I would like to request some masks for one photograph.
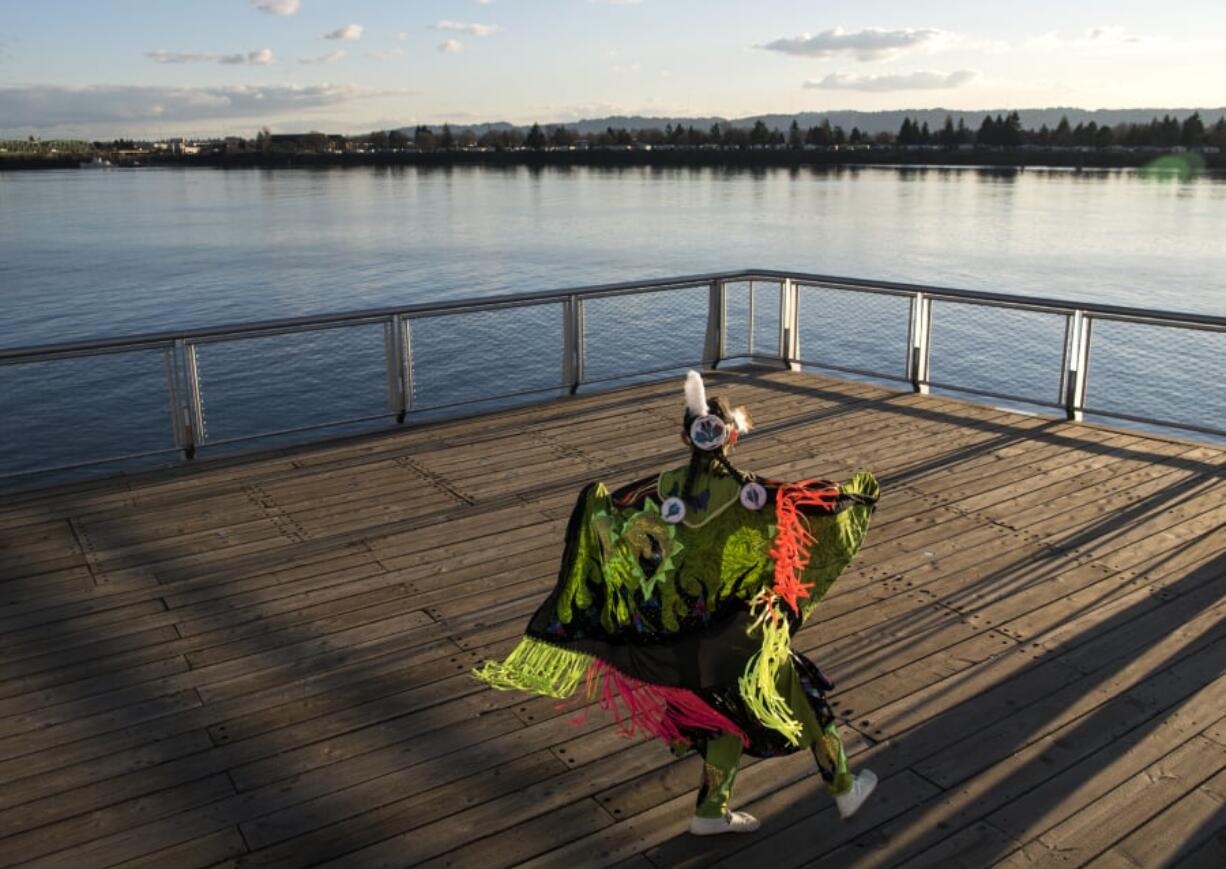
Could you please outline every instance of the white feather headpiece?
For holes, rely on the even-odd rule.
[[[708,412],[708,407],[704,383],[700,374],[696,371],[691,370],[687,372],[685,388],[686,411],[693,416],[705,416]]]
[[[706,416],[709,412],[704,382],[699,372],[690,369],[687,373],[685,388],[686,406],[688,414],[695,417]],[[748,413],[744,407],[738,407],[732,410],[732,426],[741,434],[747,434],[752,427],[753,423]]]

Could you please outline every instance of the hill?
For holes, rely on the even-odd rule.
[[[955,110],[936,107],[868,112],[848,110],[791,114],[764,114],[731,119],[717,116],[685,117],[613,116],[564,122],[541,121],[542,126],[563,126],[582,134],[600,132],[609,127],[616,129],[662,129],[668,125],[708,130],[713,124],[738,127],[752,127],[759,119],[769,128],[786,129],[795,120],[803,128],[819,125],[825,120],[848,131],[857,126],[864,133],[897,132],[904,118],[910,118],[920,124],[927,123],[934,129],[942,125],[946,116],[965,119],[967,126],[977,128],[985,115],[1004,115],[1017,110],[1023,128],[1036,130],[1043,125],[1054,128],[1064,116],[1073,125],[1093,121],[1099,125],[1113,126],[1120,123],[1148,123],[1152,118],[1173,115],[1180,121],[1197,111],[1208,126],[1226,115],[1226,107],[1210,108],[1181,108],[1085,109],[1069,107],[1057,107],[1026,109],[1005,109]],[[478,124],[455,123],[450,126],[456,131],[468,129],[479,135],[489,130],[529,129],[530,125],[514,125],[504,121]],[[404,127],[403,131],[412,135],[413,127]]]

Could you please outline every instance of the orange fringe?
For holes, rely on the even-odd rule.
[[[808,597],[812,583],[804,583],[801,578],[810,560],[810,548],[816,539],[810,534],[801,507],[820,507],[832,512],[837,507],[839,487],[820,481],[803,481],[798,483],[781,485],[776,492],[777,533],[770,554],[775,563],[773,593],[786,602],[796,614],[800,615],[799,600]],[[810,488],[816,484],[824,488]]]

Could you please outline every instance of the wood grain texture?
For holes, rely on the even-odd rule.
[[[1226,861],[1226,675],[1226,450],[1204,444],[1012,413],[987,406],[799,373],[735,370],[711,375],[709,389],[751,409],[759,428],[737,448],[737,464],[773,478],[842,478],[861,466],[876,471],[884,493],[865,548],[794,641],[839,683],[832,699],[853,767],[876,770],[880,788],[853,821],[841,823],[806,755],[744,762],[733,803],[763,820],[758,834],[698,840],[685,834],[700,773],[696,759],[625,738],[597,710],[580,725],[552,700],[488,690],[467,675],[484,660],[507,654],[556,576],[566,518],[580,485],[599,478],[612,487],[681,463],[679,383],[657,383],[398,431],[19,494],[0,506],[0,864],[183,866],[756,866],[1223,865]]]

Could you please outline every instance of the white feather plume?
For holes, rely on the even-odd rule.
[[[747,412],[744,407],[739,406],[732,411],[734,425],[737,431],[741,434],[747,434],[751,428],[752,422]]]
[[[688,412],[695,416],[702,416],[708,414],[708,408],[704,383],[700,374],[696,371],[690,370],[687,374],[685,388],[686,407]]]

